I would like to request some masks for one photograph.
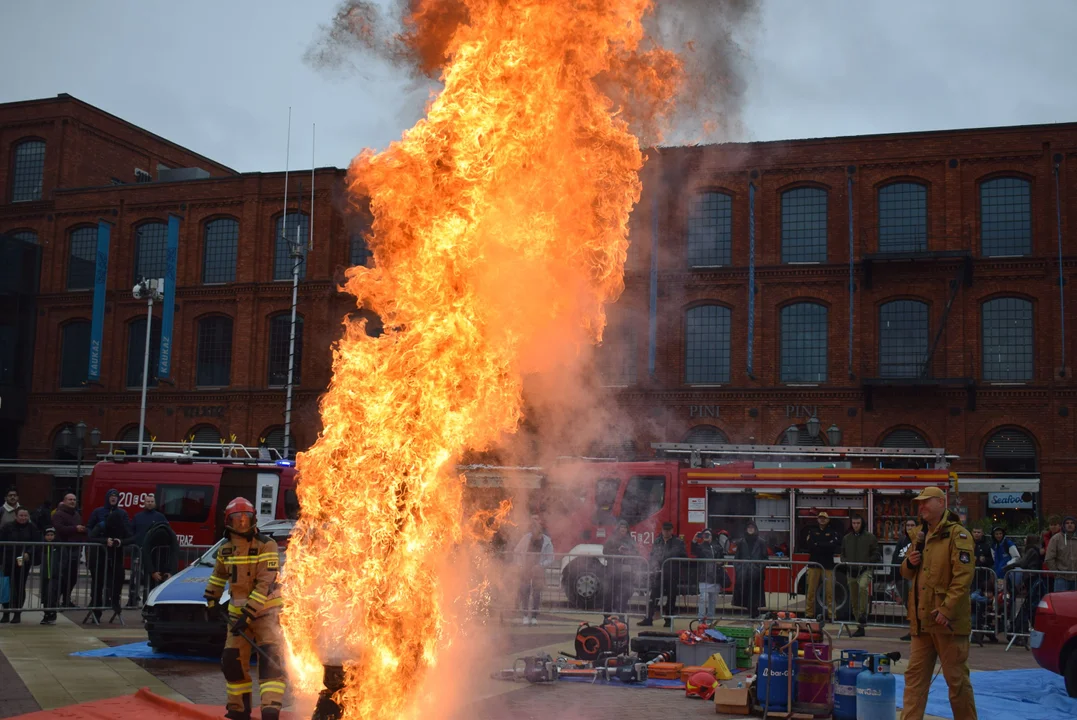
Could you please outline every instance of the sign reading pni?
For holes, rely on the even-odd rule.
[[[689,408],[689,412],[690,418],[702,417],[708,417],[719,418],[720,406],[716,405],[691,405]]]
[[[1031,492],[990,492],[988,499],[988,507],[992,508],[1009,509],[1033,509],[1033,497]]]

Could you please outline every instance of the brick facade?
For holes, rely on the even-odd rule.
[[[1068,230],[1077,202],[1077,124],[663,149],[648,153],[643,196],[633,216],[625,293],[613,309],[602,367],[619,369],[611,390],[623,417],[646,418],[627,433],[643,453],[652,441],[680,441],[696,425],[714,426],[733,442],[777,443],[790,423],[803,424],[813,408],[824,426],[838,425],[845,445],[878,445],[895,429],[915,429],[931,445],[961,456],[954,468],[966,472],[988,470],[983,447],[999,428],[1016,428],[1033,438],[1046,508],[1075,510],[1077,443],[1072,407],[1077,400],[1071,367],[1077,344],[1072,328],[1076,299],[1065,285],[1065,363],[1059,302],[1058,213],[1063,241],[1062,271],[1068,282],[1076,265]],[[31,407],[20,437],[20,455],[47,459],[59,428],[82,419],[113,440],[138,421],[139,391],[126,388],[128,323],[145,316],[145,303],[132,299],[135,229],[143,222],[182,215],[172,382],[150,390],[147,426],[159,439],[178,440],[205,423],[248,444],[283,422],[284,391],[268,385],[269,318],[290,308],[290,282],[273,280],[274,236],[283,201],[284,173],[237,173],[66,95],[50,100],[0,105],[0,231],[33,230],[43,249]],[[299,293],[299,313],[304,317],[303,380],[295,398],[294,431],[299,448],[312,442],[318,430],[317,398],[330,379],[331,345],[354,301],[336,290],[349,261],[353,221],[347,216],[342,170],[327,168],[316,171],[315,243]],[[114,223],[101,387],[60,389],[61,330],[68,321],[90,319],[91,293],[66,290],[70,230],[102,218]],[[1033,377],[1015,384],[983,381],[981,309],[984,300],[1015,296],[1033,303]],[[879,382],[879,307],[900,297],[927,303],[930,342],[939,341],[929,364],[930,382]],[[982,182],[1002,176],[1028,180],[1031,194],[1031,253],[1018,257],[985,257],[981,251],[980,190]],[[826,381],[816,383],[781,382],[781,309],[806,299],[827,309]],[[927,187],[927,252],[915,258],[878,257],[878,190],[897,180]],[[685,382],[685,312],[700,304],[719,304],[729,309],[729,380],[706,388]],[[782,193],[801,186],[826,190],[826,261],[815,264],[782,264]],[[690,268],[686,240],[688,203],[701,190],[731,195],[731,262],[721,267]],[[198,388],[195,377],[198,320],[213,313],[233,318],[232,380],[227,388]],[[208,286],[201,279],[205,223],[222,217],[237,219],[240,233],[235,282]],[[47,143],[42,200],[9,202],[13,145],[32,136]],[[204,168],[211,179],[132,184],[135,166],[155,174],[158,166]],[[755,308],[749,375],[748,265],[754,264]],[[293,209],[299,180],[304,183],[303,210],[309,213],[309,171],[290,176]],[[651,292],[655,322],[654,369],[649,368]],[[750,247],[749,192],[754,185],[754,255]],[[975,516],[987,510],[974,498],[969,509]],[[854,290],[850,303],[850,244]]]

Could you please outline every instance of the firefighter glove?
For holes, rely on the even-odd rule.
[[[242,634],[248,627],[249,623],[252,618],[252,614],[246,609],[244,609],[232,629],[232,634],[237,636]]]
[[[206,604],[208,610],[214,610],[218,605],[218,601],[214,598],[207,596],[204,597]]]

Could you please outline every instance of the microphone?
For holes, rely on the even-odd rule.
[[[921,532],[916,545],[916,550],[922,553],[926,544],[926,536],[929,530],[927,521],[925,519],[921,524]]]

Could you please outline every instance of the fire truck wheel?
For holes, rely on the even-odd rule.
[[[570,606],[576,609],[594,609],[600,606],[602,594],[602,568],[596,561],[582,558],[573,561],[564,569],[562,585],[564,592]]]

